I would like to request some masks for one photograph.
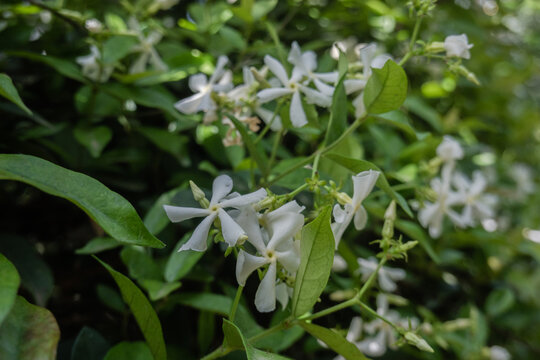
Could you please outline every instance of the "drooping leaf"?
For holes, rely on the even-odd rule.
[[[103,360],[152,360],[154,359],[150,350],[147,344],[143,342],[121,342],[109,350]]]
[[[109,237],[96,237],[91,240],[81,248],[76,250],[75,253],[81,255],[85,255],[94,254],[121,246],[122,244],[113,238]]]
[[[226,319],[223,319],[223,332],[225,337],[223,345],[226,347],[239,350],[244,349],[248,360],[262,360],[266,359],[271,360],[290,359],[280,355],[259,350],[255,348],[249,343],[240,330],[235,324]]]
[[[5,360],[56,360],[56,350],[60,335],[60,331],[57,323],[51,312],[46,309],[30,304],[23,298],[18,296],[10,312],[0,327],[0,359]]]
[[[102,360],[110,347],[109,343],[103,337],[100,333],[93,329],[85,326],[81,330],[77,336],[74,343],[71,354],[71,358],[75,360]]]
[[[209,350],[215,335],[215,328],[216,316],[214,313],[206,311],[200,311],[199,314],[197,328],[197,340],[200,352],[205,354]]]
[[[335,154],[329,154],[324,156],[332,160],[356,174],[368,170],[376,170],[380,172],[377,182],[377,186],[387,193],[391,198],[395,200],[400,207],[412,218],[413,214],[409,206],[404,198],[391,187],[381,169],[374,164],[365,160],[348,158]]]
[[[19,285],[20,285],[20,277],[15,267],[5,256],[0,253],[0,326],[4,319],[8,314],[15,302]]]
[[[144,337],[150,348],[155,360],[166,360],[167,358],[165,345],[161,325],[158,317],[151,304],[142,292],[129,278],[118,272],[108,265],[96,257],[96,258],[108,271],[114,279],[118,286],[124,300],[131,310]]]
[[[10,77],[6,74],[0,73],[0,95],[13,103],[30,115],[33,113],[23,102],[19,95],[17,90],[14,85]]]
[[[0,155],[0,179],[20,181],[36,187],[52,195],[64,198],[72,202],[83,210],[107,232],[110,236],[123,243],[160,248],[165,245],[148,232],[132,205],[120,195],[110,190],[100,182],[88,176],[64,168],[42,159],[33,156],[7,154],[9,155]]]
[[[334,256],[335,240],[330,226],[331,208],[326,206],[316,218],[302,229],[301,248],[301,260],[295,283],[294,292],[292,300],[292,312],[295,318],[311,310],[326,286],[329,278]]]
[[[363,98],[365,107],[368,113],[377,114],[383,113],[398,109],[405,100],[407,93],[407,89],[408,83],[405,71],[397,64],[393,60],[388,60],[385,64],[382,69],[372,68],[372,74],[366,85]]]
[[[353,344],[348,341],[340,334],[330,329],[307,322],[302,321],[298,324],[313,336],[322,341],[333,350],[348,360],[367,360],[364,354]]]
[[[95,126],[97,127],[86,128],[78,127],[74,129],[74,136],[76,140],[88,150],[92,157],[98,158],[103,150],[112,138],[112,132],[110,128],[106,126]]]

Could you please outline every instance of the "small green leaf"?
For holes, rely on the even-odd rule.
[[[515,302],[515,298],[514,294],[510,289],[506,288],[502,288],[493,290],[489,295],[486,301],[485,306],[487,314],[494,317],[502,314],[508,310],[513,306]]]
[[[333,95],[329,124],[324,143],[329,144],[335,141],[345,131],[347,124],[347,117],[348,107],[346,94],[344,84],[346,74],[343,74],[336,86]]]
[[[29,52],[18,51],[16,52],[11,52],[8,54],[15,56],[21,57],[36,61],[41,62],[55,69],[59,73],[67,77],[81,82],[86,83],[87,81],[76,64],[67,60],[62,59],[47,55],[43,55],[35,53]]]
[[[170,204],[172,203],[172,199],[178,197],[177,203],[184,203],[183,199],[187,200],[193,198],[191,191],[185,188],[187,186],[180,186],[161,195],[152,206],[145,216],[143,221],[145,226],[152,234],[156,235],[162,231],[170,222],[163,209],[163,205]]]
[[[119,292],[111,287],[101,284],[96,285],[96,291],[97,295],[101,302],[110,308],[120,313],[124,313],[127,309],[125,305]]]
[[[133,48],[138,42],[137,38],[133,36],[113,36],[108,38],[103,45],[103,54],[102,59],[104,63],[112,64],[121,59],[131,52]]]
[[[108,271],[114,279],[118,286],[124,300],[131,310],[144,337],[150,348],[155,360],[167,360],[166,349],[161,326],[159,319],[152,306],[140,289],[127,277],[115,270],[107,264],[94,256],[96,260],[100,262]]]
[[[10,101],[26,112],[27,114],[31,115],[32,111],[25,105],[19,95],[17,90],[14,85],[10,77],[6,74],[0,73],[0,96],[2,96]]]
[[[186,243],[191,235],[191,232],[189,232],[180,240],[175,248],[171,253],[167,262],[164,273],[164,277],[167,281],[171,282],[179,280],[189,273],[192,268],[199,260],[204,254],[203,252],[191,251],[192,250],[184,251],[178,253],[178,249],[184,244]]]
[[[71,355],[71,359],[82,360],[102,360],[110,347],[109,343],[106,341],[100,333],[93,329],[85,326],[79,333],[73,345]]]
[[[85,255],[94,254],[121,246],[123,244],[110,237],[96,237],[91,240],[81,248],[76,250],[75,253],[81,255]]]
[[[382,69],[372,68],[372,74],[367,83],[364,92],[364,104],[368,113],[379,114],[398,109],[405,100],[407,93],[407,77],[405,71],[397,64],[393,60],[388,60]]]
[[[5,256],[0,253],[0,326],[8,314],[15,302],[20,282],[20,277],[15,267]]]
[[[52,360],[56,359],[56,352],[57,346],[60,336],[60,331],[57,323],[51,312],[46,309],[30,304],[23,298],[18,296],[10,312],[0,327],[0,359],[5,360]]]
[[[326,286],[329,278],[334,256],[335,240],[330,226],[331,208],[326,206],[316,218],[302,229],[301,246],[301,260],[295,283],[294,292],[292,300],[292,314],[297,317],[311,310]]]
[[[411,125],[409,120],[406,114],[399,110],[392,111],[382,114],[376,116],[376,119],[389,124],[398,128],[409,135],[415,139],[417,139],[419,136],[416,131]]]
[[[0,155],[0,179],[20,181],[36,187],[45,192],[68,200],[72,202],[83,210],[107,232],[110,236],[123,243],[160,248],[165,245],[147,231],[132,205],[120,195],[110,190],[100,182],[86,175],[69,170],[34,156],[11,154]]]
[[[109,350],[103,360],[154,360],[153,356],[147,344],[143,342],[121,342]]]
[[[94,158],[98,158],[103,150],[112,138],[112,132],[109,127],[105,126],[95,126],[97,127],[87,128],[78,127],[74,129],[74,136],[77,141],[86,148],[89,152]]]
[[[301,321],[298,324],[313,336],[322,341],[333,350],[348,360],[367,360],[364,354],[353,344],[347,341],[343,336],[332,330],[314,324]]]
[[[348,158],[335,154],[329,154],[324,156],[332,160],[356,174],[370,169],[379,171],[380,175],[377,181],[377,186],[387,193],[391,198],[395,200],[406,213],[412,218],[413,214],[409,206],[404,198],[391,187],[381,169],[374,164],[370,162],[364,160]]]
[[[149,252],[145,248],[137,246],[125,246],[120,253],[121,259],[126,266],[130,277],[137,280],[146,279],[162,280],[161,272],[162,273],[161,269]]]
[[[176,290],[181,287],[181,282],[171,282],[167,283],[162,281],[150,279],[143,279],[139,281],[141,285],[148,293],[151,300],[154,301],[161,299],[167,296],[172,292]]]
[[[140,127],[136,129],[150,141],[160,149],[172,155],[179,160],[187,154],[186,146],[187,141],[188,143],[188,138],[185,136],[179,135],[160,128],[154,127]]]

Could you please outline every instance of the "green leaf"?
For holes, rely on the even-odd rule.
[[[254,1],[251,13],[252,13],[253,19],[254,20],[258,20],[265,16],[277,6],[278,0],[256,0],[258,1]]]
[[[430,237],[428,237],[422,228],[417,224],[413,222],[409,221],[401,220],[397,220],[395,223],[396,228],[405,234],[413,240],[417,240],[424,249],[435,263],[440,263],[440,258],[434,250],[430,242]]]
[[[335,240],[330,226],[331,208],[328,206],[321,211],[317,218],[307,225],[302,229],[301,246],[301,259],[299,269],[296,278],[292,303],[292,314],[297,317],[311,310],[326,286],[329,278],[334,256]]]
[[[75,253],[81,255],[86,255],[93,254],[112,249],[120,246],[123,244],[110,237],[96,237],[91,240],[81,248],[76,250]]]
[[[30,304],[23,298],[18,296],[10,312],[0,327],[0,359],[5,360],[52,360],[56,359],[56,352],[57,346],[60,336],[60,331],[57,323],[51,312],[46,309]]]
[[[176,159],[180,160],[187,154],[186,145],[189,139],[185,136],[179,135],[160,128],[150,127],[140,127],[136,129],[150,141],[160,149],[174,156]]]
[[[155,261],[149,252],[145,248],[137,246],[125,246],[120,253],[121,258],[128,270],[130,277],[139,280],[146,279],[162,280],[161,274],[162,272],[160,266]]]
[[[366,85],[363,98],[365,107],[368,113],[379,114],[398,109],[405,100],[407,95],[407,77],[405,71],[397,64],[393,60],[388,60],[382,69],[372,68],[372,74]]]
[[[161,299],[167,296],[172,292],[176,290],[181,287],[181,282],[171,282],[167,283],[162,281],[150,279],[143,279],[139,281],[141,285],[148,293],[151,300],[154,301]]]
[[[47,55],[43,55],[30,52],[16,51],[18,52],[9,52],[9,55],[12,55],[29,59],[30,60],[41,62],[55,69],[59,73],[69,78],[85,83],[87,82],[86,78],[82,74],[78,66],[74,63],[67,60],[62,59]]]
[[[14,85],[10,77],[6,74],[0,73],[0,96],[2,96],[10,101],[26,112],[27,114],[31,115],[32,111],[25,105],[19,95],[17,90]]]
[[[209,350],[214,338],[215,334],[215,327],[216,317],[214,313],[206,311],[201,311],[198,316],[197,333],[197,340],[199,347],[200,353],[205,353]]]
[[[438,112],[423,100],[419,97],[415,96],[411,96],[406,100],[404,105],[408,109],[413,113],[418,116],[429,124],[430,124],[433,129],[440,133],[443,132],[443,123],[441,117]]]
[[[330,144],[340,137],[341,134],[345,131],[347,124],[347,115],[348,109],[347,96],[345,91],[344,82],[346,74],[343,74],[336,86],[333,95],[329,124],[325,139],[325,144]]]
[[[161,326],[159,319],[152,306],[140,289],[127,277],[116,271],[110,266],[94,256],[96,260],[100,262],[109,272],[117,284],[124,300],[131,310],[144,337],[150,348],[155,360],[167,360],[166,349]]]
[[[97,127],[88,128],[78,127],[74,129],[74,136],[77,141],[86,148],[89,152],[94,158],[98,158],[103,150],[112,138],[112,132],[109,127],[105,126],[95,126]]]
[[[182,200],[192,198],[192,194],[190,190],[187,190],[185,186],[181,186],[167,192],[161,195],[147,213],[144,218],[144,224],[151,233],[155,235],[161,232],[170,222],[163,209],[163,205],[171,204],[173,198],[178,197],[182,198]],[[178,203],[183,203],[183,201],[178,201]]]
[[[21,286],[32,294],[33,299],[36,304],[44,307],[52,293],[54,285],[54,281],[52,272],[47,264],[42,258],[33,245],[29,243],[26,239],[17,235],[3,234],[0,238],[0,251],[16,268],[21,280]]]
[[[15,267],[5,256],[0,253],[0,326],[8,314],[15,302],[20,282],[20,277]]]
[[[169,282],[171,282],[179,280],[189,273],[192,268],[199,260],[204,254],[203,252],[191,251],[192,250],[184,251],[178,253],[178,249],[184,244],[186,243],[191,235],[191,232],[189,232],[179,241],[175,248],[171,253],[167,262],[164,273],[164,278]]]
[[[249,343],[240,330],[235,324],[226,319],[223,319],[223,332],[225,337],[224,339],[223,346],[227,348],[239,350],[245,350],[246,354],[248,360],[262,360],[266,359],[273,360],[288,359],[288,358],[272,353],[262,351],[255,348]]]
[[[133,36],[112,36],[105,41],[103,45],[103,54],[102,59],[104,63],[112,64],[121,59],[125,56],[130,53],[134,45],[135,45],[139,42],[137,38]]]
[[[69,170],[39,158],[27,155],[5,155],[0,155],[0,179],[20,181],[36,187],[45,192],[68,200],[72,202],[83,210],[107,232],[110,236],[123,243],[160,248],[165,245],[147,231],[132,205],[120,195],[110,190],[100,182],[86,175]]]
[[[238,130],[242,137],[242,139],[246,146],[250,154],[257,164],[263,176],[267,175],[269,171],[268,166],[268,160],[264,151],[261,147],[257,147],[254,142],[253,135],[248,132],[243,124],[237,119],[233,116],[228,116],[234,124],[236,129]]]
[[[98,284],[96,287],[96,291],[97,295],[101,302],[110,308],[120,313],[124,313],[126,311],[126,307],[119,292],[116,290],[106,285]]]
[[[348,360],[367,360],[363,353],[354,345],[346,340],[343,336],[332,330],[313,324],[302,321],[298,324],[313,336],[322,341],[333,350]]]
[[[93,329],[85,326],[79,333],[74,343],[71,353],[71,359],[78,360],[102,360],[110,347],[109,343],[106,341],[100,333]]]
[[[370,169],[379,171],[380,173],[376,185],[388,194],[391,198],[395,200],[406,213],[412,218],[413,214],[409,206],[404,198],[391,187],[381,169],[374,164],[370,162],[364,160],[348,158],[339,155],[333,154],[328,154],[324,156],[332,160],[356,174]]]
[[[487,314],[493,317],[500,315],[509,310],[513,306],[515,302],[515,298],[514,294],[510,289],[506,288],[502,288],[493,290],[489,295],[486,301],[485,306]]]
[[[121,342],[110,349],[106,355],[102,360],[152,360],[154,359],[150,350],[147,344],[143,342]]]
[[[383,114],[377,115],[376,118],[381,121],[389,124],[398,128],[409,135],[415,139],[416,139],[420,136],[411,125],[407,116],[405,113],[399,110],[388,112]]]

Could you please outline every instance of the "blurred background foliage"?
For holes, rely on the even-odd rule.
[[[224,147],[221,140],[226,128],[202,124],[200,115],[183,115],[173,108],[175,101],[191,94],[186,79],[197,72],[212,73],[218,55],[227,54],[239,82],[242,66],[259,66],[267,53],[282,59],[293,41],[318,53],[321,72],[336,66],[328,51],[334,41],[354,37],[359,42],[377,42],[396,59],[404,56],[414,23],[404,1],[263,0],[254,2],[181,1],[167,9],[167,1],[6,1],[0,3],[0,72],[10,75],[31,115],[1,99],[0,150],[4,153],[27,153],[94,177],[129,200],[143,217],[148,228],[169,246],[163,250],[142,250],[130,247],[108,251],[117,245],[104,238],[101,257],[137,281],[154,301],[163,325],[171,359],[195,358],[214,348],[221,341],[219,312],[204,308],[201,293],[225,294],[207,301],[223,301],[234,296],[234,266],[217,251],[201,256],[170,253],[178,240],[193,224],[170,227],[159,205],[173,201],[189,206],[192,200],[187,184],[190,179],[208,190],[215,175],[228,171],[241,191],[249,189],[249,161],[242,146]],[[410,273],[399,289],[399,295],[408,300],[405,310],[432,324],[430,342],[439,345],[432,356],[406,347],[397,352],[389,351],[383,359],[481,359],[483,346],[504,345],[516,359],[537,359],[540,355],[540,243],[524,239],[524,230],[540,228],[538,179],[540,159],[540,3],[534,0],[439,0],[433,13],[423,21],[419,36],[423,42],[442,41],[447,35],[466,33],[473,46],[467,66],[481,82],[480,87],[455,74],[441,59],[413,58],[404,66],[410,81],[409,94],[404,106],[413,134],[373,118],[345,144],[340,145],[339,153],[368,159],[382,167],[393,184],[400,182],[410,185],[404,193],[409,200],[422,192],[429,179],[429,163],[442,134],[451,134],[466,144],[465,170],[480,168],[487,174],[501,200],[496,228],[448,232],[440,240],[428,240],[441,260],[436,265],[420,246],[413,250],[408,262],[399,263]],[[97,262],[74,252],[92,239],[106,234],[72,205],[19,183],[1,182],[0,193],[2,213],[0,249],[19,269],[26,298],[53,311],[62,333],[58,359],[73,358],[74,344],[94,339],[103,352],[119,341],[142,339],[114,285]],[[136,15],[144,31],[158,30],[164,37],[155,47],[169,70],[128,73],[137,55],[129,52],[138,39],[128,31],[128,17]],[[310,154],[323,130],[311,127],[288,133],[278,151],[282,159]],[[100,47],[104,64],[115,67],[111,80],[101,83],[84,78],[75,58],[87,55],[91,44]],[[306,336],[299,333],[280,343],[294,359],[331,359],[332,355]],[[328,293],[358,286],[352,280],[333,274]],[[321,176],[345,182],[349,174],[323,162]],[[346,328],[353,311],[330,315],[326,325]],[[519,173],[525,164],[530,171],[535,191],[523,191]],[[366,241],[350,241],[352,254],[366,256],[373,253]],[[383,223],[373,215],[385,203],[376,195],[369,208],[376,230]],[[264,326],[284,315],[278,311],[274,316],[257,315],[257,321]],[[87,20],[99,19],[104,29],[93,33]],[[300,170],[288,179],[301,184],[306,175]],[[459,318],[468,319],[468,327],[448,322]],[[245,293],[253,295],[255,289],[248,286]],[[262,143],[271,149],[271,138]]]

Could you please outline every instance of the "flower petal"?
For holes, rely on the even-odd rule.
[[[290,106],[290,121],[294,127],[301,127],[307,124],[307,118],[303,108],[299,92],[295,91],[293,94]]]
[[[289,301],[289,297],[287,289],[288,286],[284,283],[280,282],[282,283],[277,284],[276,287],[276,297],[277,299],[281,304],[284,311]]]
[[[267,227],[270,235],[270,239],[268,243],[267,248],[273,250],[282,242],[286,240],[290,239],[299,231],[300,231],[304,223],[304,216],[300,214],[292,213],[282,213],[272,218]]]
[[[353,93],[364,89],[367,82],[365,79],[350,79],[344,81],[345,90],[347,95],[351,94]]]
[[[288,77],[285,69],[281,63],[276,59],[269,55],[264,56],[264,62],[266,65],[285,87],[288,83]]]
[[[243,250],[240,250],[237,260],[236,267],[236,277],[238,282],[240,286],[245,286],[246,281],[250,274],[254,271],[268,262],[266,258],[251,255]]]
[[[290,89],[286,88],[269,88],[267,89],[261,90],[261,91],[257,93],[257,98],[259,99],[260,103],[265,103],[273,100],[280,97],[286,96],[294,92]]]
[[[301,85],[300,84],[300,89],[305,95],[306,102],[310,104],[315,104],[322,107],[327,107],[331,106],[332,102],[332,97],[317,90]],[[332,93],[333,95],[333,90]]]
[[[361,204],[354,216],[354,225],[356,229],[356,230],[360,230],[364,229],[367,223],[367,217],[368,219],[367,213],[365,209]]]
[[[234,207],[236,208],[256,203],[262,200],[267,196],[267,191],[263,188],[256,191],[229,199],[221,201],[220,204],[223,207]]]
[[[282,125],[281,118],[278,114],[274,114],[274,112],[266,109],[260,106],[255,108],[255,112],[264,122],[270,126],[271,130],[275,131],[279,131],[282,130],[283,126]]]
[[[247,241],[253,245],[261,254],[265,252],[266,247],[261,231],[257,214],[251,206],[245,206],[247,207],[242,207],[237,217],[235,217],[236,222],[240,225],[245,232],[248,237]]]
[[[205,106],[200,106],[206,103],[205,98],[211,96],[207,93],[201,92],[179,101],[174,105],[177,110],[185,114],[192,114],[204,109],[201,109]]]
[[[278,260],[289,273],[293,274],[297,271],[300,264],[300,256],[295,250],[294,246],[286,251],[276,251],[276,257]]]
[[[364,171],[352,177],[354,191],[352,201],[354,206],[357,207],[367,196],[372,190],[381,172],[372,170],[367,170],[369,171]]]
[[[239,238],[246,235],[244,231],[232,218],[226,211],[219,207],[218,214],[219,218],[221,222],[222,232],[224,239],[228,244],[230,246],[235,246]]]
[[[214,220],[218,213],[212,213],[205,218],[195,229],[192,235],[188,241],[177,251],[192,250],[201,252],[207,250],[207,241],[209,230]]]
[[[224,68],[225,66],[228,62],[229,61],[227,56],[226,56],[221,55],[218,59],[214,73],[210,76],[209,84],[214,84],[223,76],[224,72]]]
[[[204,74],[201,73],[190,76],[189,81],[188,81],[190,89],[194,92],[201,92],[207,85],[207,76]]]
[[[215,178],[213,182],[212,191],[212,197],[210,203],[211,205],[215,205],[227,195],[231,192],[233,185],[233,180],[227,175],[221,175]]]
[[[276,304],[276,263],[272,262],[269,267],[256,292],[255,299],[255,306],[259,312],[270,312],[275,310]]]
[[[201,217],[209,215],[210,211],[206,209],[195,208],[191,207],[181,207],[166,205],[162,206],[171,222],[179,222],[196,217]]]

